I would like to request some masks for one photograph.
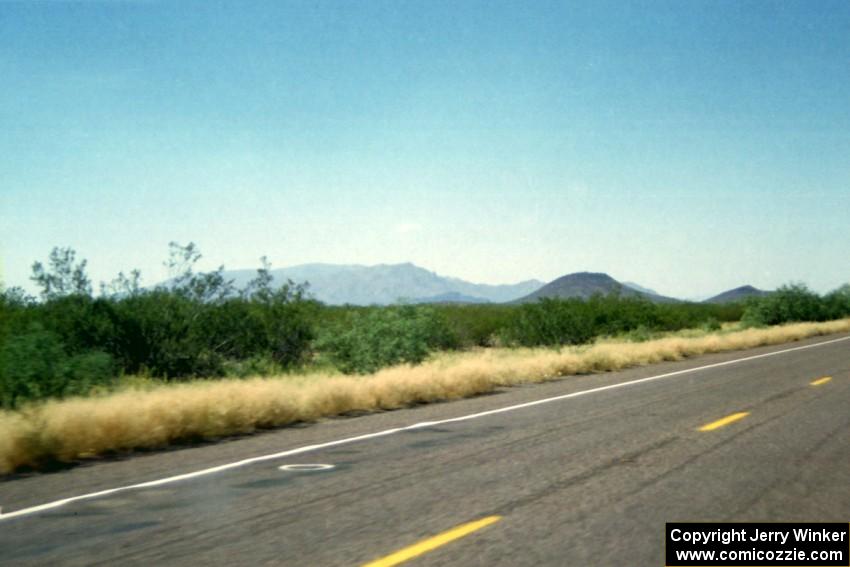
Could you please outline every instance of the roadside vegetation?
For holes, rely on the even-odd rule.
[[[223,276],[223,267],[209,273],[194,272],[200,254],[195,246],[172,244],[167,264],[173,276],[166,284],[144,289],[138,271],[120,275],[95,296],[84,267],[71,249],[54,249],[47,266],[35,263],[32,278],[41,291],[37,299],[14,288],[0,293],[0,473],[101,454],[234,434],[352,412],[383,410],[483,393],[508,385],[609,370],[707,353],[783,342],[850,329],[850,284],[822,297],[800,284],[786,285],[770,295],[735,305],[661,304],[614,295],[581,300],[547,300],[525,305],[399,305],[383,307],[326,306],[309,298],[306,283],[273,282],[266,259],[248,287],[237,291]]]
[[[824,334],[850,331],[850,319],[823,323],[801,323],[775,327],[725,331],[688,337],[674,336],[641,342],[605,340],[591,346],[553,348],[493,348],[433,355],[422,364],[393,366],[368,375],[342,375],[330,372],[312,372],[300,376],[188,381],[177,384],[145,384],[98,396],[78,397],[27,405],[17,411],[0,411],[0,474],[26,468],[38,468],[114,452],[152,448],[255,431],[261,429],[353,413],[390,410],[418,404],[456,399],[490,392],[513,385],[541,382],[578,374],[609,371],[703,354],[778,344]]]

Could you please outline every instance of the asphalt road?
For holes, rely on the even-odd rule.
[[[786,345],[704,357],[615,373],[575,377],[544,385],[516,388],[472,399],[283,429],[209,445],[94,462],[50,474],[19,475],[0,482],[0,565],[359,565],[386,557],[431,536],[446,534],[406,565],[643,565],[662,566],[665,521],[849,521],[850,506],[850,339],[559,399],[502,412],[369,437],[146,488],[131,489],[12,517],[7,514],[66,498],[187,473],[243,459],[428,422],[438,421],[839,338],[832,336]],[[332,464],[322,471],[284,471],[278,467],[295,464]],[[487,518],[490,524],[452,532],[452,528]],[[737,420],[718,421],[737,413]]]

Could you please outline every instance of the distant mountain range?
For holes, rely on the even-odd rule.
[[[412,303],[498,303],[507,302],[526,295],[543,286],[543,282],[532,280],[503,285],[476,284],[457,278],[445,277],[410,263],[396,264],[381,264],[373,266],[322,264],[315,263],[271,270],[275,283],[282,283],[289,279],[297,283],[309,282],[309,293],[320,301],[330,304],[352,304],[357,305],[390,304],[402,301]],[[257,273],[252,270],[236,270],[224,272],[225,278],[232,279],[238,288],[244,287]]]
[[[542,298],[575,298],[586,299],[596,294],[606,295],[612,293],[618,293],[624,297],[641,297],[655,303],[674,303],[682,300],[661,295],[653,290],[631,282],[620,282],[605,273],[599,273],[579,272],[563,276],[545,285],[526,296],[513,301],[513,303],[523,303],[532,302]],[[702,302],[716,304],[740,302],[750,297],[767,295],[771,292],[757,289],[749,285],[745,285],[719,294]]]
[[[532,302],[544,297],[557,298],[589,298],[595,294],[619,293],[622,297],[641,297],[656,303],[672,303],[680,300],[659,294],[651,289],[632,282],[620,282],[605,273],[578,272],[566,275],[547,283],[535,280],[503,285],[476,284],[457,278],[442,276],[413,264],[345,265],[312,263],[271,270],[275,283],[280,284],[288,280],[298,283],[308,282],[310,296],[327,304],[382,305],[400,302],[415,303],[523,303]],[[705,303],[724,303],[740,301],[752,296],[758,296],[770,293],[747,285],[727,291],[706,300]],[[242,288],[257,275],[255,270],[231,270],[224,272],[224,277],[233,280],[236,288]]]

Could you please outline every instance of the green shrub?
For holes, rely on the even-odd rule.
[[[92,352],[68,356],[58,335],[36,324],[26,333],[6,338],[0,348],[0,407],[13,408],[25,402],[88,393],[96,387],[107,387],[113,382],[114,367],[111,357],[103,352]]]
[[[210,373],[214,375],[221,373],[219,362],[204,352],[206,348],[199,335],[200,329],[200,305],[183,296],[162,290],[157,290],[117,301],[116,308],[122,331],[121,356],[127,373],[145,371],[155,376],[172,378]]]
[[[232,298],[210,303],[165,290],[142,293],[117,302],[116,307],[122,331],[121,358],[128,372],[149,371],[152,375],[174,379],[193,376],[222,376],[230,362],[266,356],[281,367],[290,367],[301,362],[309,351],[314,332],[309,320],[309,310],[316,308],[311,302],[304,301],[300,295],[285,287],[264,298]]]
[[[641,325],[627,333],[626,337],[629,341],[636,342],[645,342],[651,340],[653,337],[653,333],[646,327]]]
[[[768,295],[751,299],[747,302],[742,321],[746,325],[774,325],[788,322],[819,321],[825,320],[830,317],[824,301],[817,293],[810,291],[804,284],[792,284],[783,286]]]
[[[255,318],[260,324],[264,341],[251,354],[267,353],[275,363],[285,367],[291,367],[304,361],[309,352],[317,333],[312,322],[320,305],[316,302],[304,299],[305,288],[289,282],[270,294],[251,299],[251,309]]]
[[[98,389],[111,387],[115,379],[115,366],[112,358],[109,354],[99,351],[93,351],[87,353],[75,355],[68,358],[64,368],[64,373],[66,386],[62,392],[61,396],[76,395],[84,395]]]
[[[710,317],[704,321],[700,327],[703,331],[711,332],[720,331],[722,328],[720,321],[714,317]]]
[[[95,299],[85,295],[68,295],[47,300],[38,306],[35,318],[46,330],[56,333],[61,341],[65,350],[70,354],[80,354],[95,350],[101,350],[116,354],[120,351],[121,330],[117,325],[118,321],[113,302],[102,298]]]
[[[452,347],[454,340],[445,323],[433,307],[404,305],[351,311],[347,321],[343,324],[327,330],[317,343],[317,348],[323,353],[342,371],[348,373],[369,373],[384,367],[402,363],[416,364],[421,362],[435,349]]]
[[[824,299],[826,312],[829,319],[838,319],[850,316],[850,284],[844,284],[844,285],[826,295]]]
[[[613,336],[629,332],[639,328],[650,329],[656,329],[660,327],[659,307],[646,299],[634,297],[623,297],[618,294],[602,295],[598,294],[591,297],[588,301],[588,308],[593,315],[594,334]]]
[[[742,311],[741,306],[733,306],[687,303],[656,304],[642,298],[611,294],[606,296],[596,295],[585,301],[578,299],[544,299],[534,303],[521,305],[505,329],[504,336],[508,343],[526,346],[555,346],[587,343],[600,336],[625,336],[628,340],[637,341],[649,340],[654,333],[700,327],[706,330],[717,330],[721,328],[721,321],[737,321]]]
[[[456,304],[454,305],[439,305],[434,307],[441,315],[457,340],[459,347],[491,346],[509,325],[518,307],[513,305],[483,304]]]
[[[506,338],[509,343],[525,346],[558,346],[570,344],[581,344],[589,342],[595,337],[595,321],[590,303],[577,299],[558,299],[544,298],[536,302],[521,305],[512,323],[506,330]]]
[[[258,355],[245,359],[230,359],[224,362],[224,374],[229,377],[233,377],[244,378],[254,376],[270,376],[284,372],[287,369],[276,363],[270,356],[264,355]]]

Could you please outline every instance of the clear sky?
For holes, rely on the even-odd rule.
[[[0,2],[0,255],[4,283],[28,287],[32,261],[45,260],[53,246],[71,246],[87,260],[94,283],[137,267],[148,284],[164,279],[168,241],[197,242],[207,267],[254,268],[263,254],[277,267],[312,262],[375,264],[410,261],[439,273],[478,282],[504,283],[533,278],[549,280],[574,271],[603,271],[677,297],[708,295],[747,283],[766,289],[798,280],[823,293],[850,279],[850,1],[515,2],[342,0],[334,2]]]

